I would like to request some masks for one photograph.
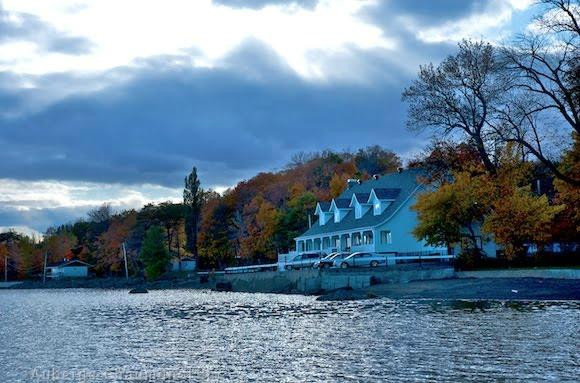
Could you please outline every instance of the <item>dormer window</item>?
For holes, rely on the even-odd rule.
[[[367,203],[372,203],[373,207],[373,214],[378,215],[382,214],[387,208],[397,197],[400,193],[401,189],[378,188],[376,189],[372,189]]]
[[[367,202],[370,193],[353,193],[349,207],[354,208],[355,219],[359,219],[366,214],[366,212],[370,209],[370,205]]]
[[[329,210],[330,206],[330,202],[319,202],[316,207],[315,214],[319,216],[319,225],[322,226],[326,224],[330,219],[330,217],[334,214]]]
[[[331,203],[331,205],[330,210],[333,212],[334,216],[334,221],[335,223],[339,223],[348,213],[351,208],[350,205],[350,200],[346,199],[333,199]]]

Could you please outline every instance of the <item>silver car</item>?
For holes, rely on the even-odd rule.
[[[357,267],[377,267],[381,265],[387,266],[387,257],[384,255],[380,255],[375,253],[365,252],[356,252],[343,259],[338,259],[334,262],[334,266],[342,268]]]
[[[325,254],[315,253],[304,253],[295,257],[290,261],[286,263],[285,268],[288,270],[296,270],[306,268],[312,268],[315,262],[319,260],[321,256],[325,256]]]
[[[336,261],[344,259],[350,255],[352,253],[348,252],[334,252],[316,262],[315,263],[313,267],[322,269],[325,268],[329,268],[334,266]]]

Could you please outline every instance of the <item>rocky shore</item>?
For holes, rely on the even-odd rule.
[[[50,281],[44,284],[40,281],[28,281],[9,287],[11,289],[52,289],[75,288],[106,289],[137,289],[152,290],[175,289],[214,289],[219,291],[254,292],[317,295],[319,301],[340,301],[379,298],[402,299],[443,299],[456,300],[460,299],[477,300],[580,300],[580,279],[571,279],[524,277],[519,276],[496,278],[487,276],[482,278],[465,277],[410,281],[402,283],[383,282],[360,288],[351,287],[305,292],[287,285],[275,286],[274,282],[269,283],[267,278],[262,280],[260,286],[226,282],[214,277],[204,282],[196,275],[189,278],[171,278],[150,282],[143,279],[102,278]],[[219,285],[226,283],[229,289],[218,289]]]

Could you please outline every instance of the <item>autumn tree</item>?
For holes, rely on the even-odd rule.
[[[185,186],[183,192],[183,202],[186,210],[185,219],[185,224],[187,239],[187,249],[196,257],[198,256],[197,245],[197,239],[199,227],[200,214],[204,198],[204,192],[200,185],[200,182],[197,175],[197,168],[193,167],[191,173],[185,178],[184,182]]]
[[[59,231],[52,234],[47,234],[43,242],[43,250],[47,252],[50,262],[55,262],[62,261],[72,248],[75,248],[78,244],[78,240],[76,236],[72,233],[68,231]]]
[[[147,231],[143,240],[143,247],[142,245],[140,256],[144,264],[147,278],[152,280],[156,279],[164,273],[169,262],[170,258],[165,245],[163,229],[158,226],[152,226]]]
[[[487,178],[474,177],[472,172],[462,171],[454,174],[453,182],[445,183],[438,188],[429,190],[419,195],[416,204],[411,207],[418,213],[418,223],[412,233],[418,240],[423,240],[428,244],[434,246],[445,246],[449,248],[461,242],[461,238],[468,238],[471,242],[470,248],[477,249],[477,236],[479,232],[478,227],[484,219],[485,213],[489,206],[488,199],[480,192],[487,182]]]
[[[432,245],[445,245],[450,246],[459,242],[461,238],[467,236],[475,247],[478,233],[486,234],[497,243],[502,245],[507,257],[512,258],[523,253],[525,243],[544,244],[550,237],[550,226],[555,216],[563,207],[551,206],[546,195],[539,196],[531,193],[529,184],[530,164],[520,162],[513,146],[509,145],[499,154],[497,173],[491,174],[476,165],[469,171],[458,171],[453,173],[448,182],[419,196],[413,209],[417,211],[419,223],[414,231],[414,235]]]
[[[97,256],[96,268],[98,272],[103,272],[116,274],[120,272],[124,269],[124,263],[122,251],[122,245],[129,237],[136,223],[137,217],[136,211],[132,210],[117,215],[112,218],[108,229],[98,237]]]
[[[236,253],[233,241],[234,237],[233,233],[234,227],[232,223],[234,212],[231,202],[220,196],[212,195],[204,205],[199,240],[199,255],[200,263],[203,267],[220,268],[232,263]]]
[[[274,236],[278,218],[278,211],[275,206],[266,200],[260,193],[244,208],[244,213],[248,218],[247,233],[241,240],[241,245],[242,255],[254,259],[263,259],[265,258],[274,259],[276,255],[276,248],[274,240]]]
[[[348,178],[343,175],[335,174],[334,174],[330,182],[330,197],[332,198],[336,198],[345,190],[346,186],[346,182]]]
[[[580,232],[580,187],[566,182],[562,180],[556,180],[554,182],[557,192],[556,202],[563,204],[566,208],[560,213],[559,220],[562,223],[566,223],[572,227],[569,235],[567,239],[574,240]],[[560,167],[561,173],[569,175],[580,176],[580,140],[577,134],[574,134],[574,146],[564,154]]]
[[[537,196],[532,193],[529,186],[519,187],[514,186],[507,195],[493,201],[490,212],[485,218],[482,228],[483,232],[493,234],[494,241],[503,246],[504,253],[509,259],[525,254],[525,244],[531,244],[544,245],[551,237],[551,225],[556,214],[563,209],[563,206],[550,206],[548,199],[545,195]]]

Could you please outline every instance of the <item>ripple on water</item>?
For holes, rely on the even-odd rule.
[[[580,374],[578,358],[579,342],[577,331],[580,315],[580,302],[532,302],[393,300],[383,299],[354,302],[317,302],[313,297],[263,294],[221,293],[188,290],[154,291],[145,295],[130,295],[125,291],[77,290],[0,291],[0,382],[28,382],[49,372],[58,377],[75,377],[71,381],[159,381],[254,380],[325,381],[334,380],[373,381],[430,380],[447,381],[470,380],[572,381]]]

